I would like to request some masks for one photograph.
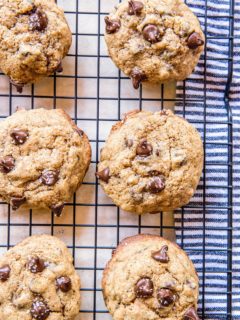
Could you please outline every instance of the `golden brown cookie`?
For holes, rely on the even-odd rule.
[[[64,243],[55,237],[47,235],[36,235],[26,239],[11,249],[0,258],[0,320],[7,320],[73,320],[79,312],[80,304],[80,280],[78,275],[73,266],[73,258]]]
[[[103,294],[105,301],[107,307],[114,320],[188,320],[199,320],[196,310],[197,309],[198,293],[199,289],[198,278],[193,264],[183,250],[175,244],[163,238],[153,235],[138,235],[124,239],[114,252],[112,258],[107,265],[104,271],[102,282]]]
[[[91,155],[91,148],[87,136],[75,125],[67,114],[61,109],[50,110],[42,109],[28,110],[21,110],[17,112],[0,123],[0,198],[5,201],[11,204],[13,209],[15,210],[22,206],[30,208],[48,208],[55,212],[55,214],[60,215],[65,202],[69,201],[73,194],[82,182],[90,163]]]
[[[137,89],[141,82],[158,83],[173,80],[182,80],[192,73],[204,48],[204,36],[197,18],[182,0],[143,0],[139,1],[131,0],[125,0],[117,6],[110,15],[105,18],[106,27],[105,38],[110,56],[117,66],[127,75],[132,78],[133,86]]]
[[[195,128],[184,119],[175,115],[170,111],[163,111],[159,112],[135,111],[126,115],[125,119],[114,125],[104,147],[101,151],[100,161],[97,174],[101,185],[106,193],[113,201],[118,206],[127,211],[140,214],[150,212],[169,211],[187,204],[193,195],[198,184],[202,170],[203,164],[203,145],[199,134]]]
[[[61,62],[68,52],[71,44],[72,38],[71,32],[65,18],[63,10],[58,7],[54,0],[0,0],[0,68],[5,74],[9,76],[10,80],[17,88],[20,93],[24,85],[28,83],[32,83],[44,77],[52,74],[56,71],[61,71]]]

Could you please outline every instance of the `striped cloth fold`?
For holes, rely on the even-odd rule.
[[[186,81],[178,83],[176,113],[184,116],[197,127],[202,136],[205,147],[205,167],[200,184],[195,195],[190,204],[183,209],[178,210],[176,214],[177,241],[187,252],[196,265],[200,280],[199,314],[204,320],[217,319],[240,319],[240,0],[190,0],[186,2],[198,16],[206,36],[206,50],[194,72]],[[233,77],[229,97],[229,104],[225,98],[224,100],[230,67],[233,54]],[[231,40],[234,44],[234,49],[231,53]]]

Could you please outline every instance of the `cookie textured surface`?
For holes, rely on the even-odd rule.
[[[38,109],[33,110],[21,110],[9,117],[0,124],[0,197],[5,201],[11,204],[14,210],[23,205],[30,208],[48,208],[52,210],[57,214],[60,214],[65,202],[69,201],[72,195],[81,183],[84,177],[89,165],[91,157],[91,148],[87,136],[75,125],[67,114],[61,109],[54,110]]]
[[[184,119],[174,115],[171,111],[163,111],[154,113],[146,111],[139,112],[135,111],[126,115],[125,119],[114,125],[104,147],[101,151],[100,161],[97,175],[102,186],[107,195],[111,198],[116,205],[127,211],[139,213],[166,211],[172,210],[187,204],[193,195],[199,181],[203,165],[203,148],[200,136],[196,129]]]
[[[34,82],[42,77],[50,75],[59,70],[62,60],[68,52],[72,40],[71,32],[65,18],[63,10],[56,5],[54,0],[0,0],[0,68],[19,89],[25,84]]]
[[[197,63],[204,48],[204,36],[197,18],[182,0],[152,0],[130,1],[126,0],[117,6],[109,16],[105,18],[106,26],[105,38],[110,56],[118,67],[127,75],[132,78],[134,87],[137,88],[142,81],[153,83],[158,83],[173,80],[182,80],[191,74]]]
[[[171,320],[199,320],[196,312],[199,288],[197,275],[194,266],[184,251],[175,244],[158,236],[150,235],[139,235],[127,238],[121,242],[114,253],[112,258],[105,268],[102,281],[103,293],[106,305],[114,320],[156,320],[160,319]]]
[[[73,258],[64,243],[55,237],[44,235],[37,235],[26,239],[11,249],[0,258],[0,319],[9,320],[30,320],[34,319],[41,320],[69,320],[74,319],[79,312],[80,306],[80,280],[73,266]]]

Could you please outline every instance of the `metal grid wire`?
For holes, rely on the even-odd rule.
[[[94,175],[99,158],[99,152],[112,125],[121,118],[123,113],[135,108],[157,110],[173,102],[177,104],[177,110],[183,117],[187,115],[186,104],[201,104],[204,111],[202,120],[189,119],[193,124],[200,129],[206,149],[215,144],[208,141],[207,132],[208,126],[215,126],[216,122],[208,118],[207,96],[208,92],[206,70],[208,61],[207,48],[201,63],[203,67],[201,98],[189,97],[186,93],[186,82],[182,85],[183,95],[173,100],[165,95],[164,85],[149,90],[141,87],[139,91],[133,90],[128,79],[115,68],[107,54],[103,37],[103,18],[119,0],[68,0],[70,1],[58,0],[59,5],[63,6],[73,32],[73,45],[68,56],[63,62],[64,72],[44,80],[38,84],[25,89],[22,95],[18,94],[15,89],[1,73],[0,78],[0,117],[3,119],[14,112],[17,106],[32,108],[43,106],[47,108],[64,108],[78,125],[89,135],[93,151],[93,156],[90,168],[83,185],[67,206],[64,215],[59,219],[45,212],[22,211],[14,214],[6,203],[0,203],[0,251],[3,252],[28,235],[45,232],[53,234],[63,239],[71,250],[75,259],[75,265],[82,279],[82,294],[81,319],[111,319],[103,303],[100,283],[102,270],[113,249],[123,237],[141,232],[163,234],[165,229],[175,229],[178,243],[186,250],[195,263],[194,259],[186,241],[187,235],[197,229],[201,231],[203,240],[202,247],[197,249],[201,256],[201,263],[196,265],[200,280],[199,314],[204,319],[232,319],[232,151],[232,116],[228,101],[228,97],[232,74],[233,62],[233,38],[234,0],[229,0],[228,14],[208,15],[208,0],[205,4],[205,13],[199,16],[200,21],[206,26],[209,19],[217,24],[221,18],[229,20],[228,43],[228,56],[224,59],[228,65],[228,78],[225,95],[226,120],[217,123],[226,131],[227,142],[221,142],[227,147],[227,159],[219,162],[208,161],[206,155],[202,179],[195,196],[188,206],[176,211],[176,227],[164,225],[164,213],[139,217],[122,212],[111,203],[101,190]],[[209,167],[222,166],[223,170],[227,169],[227,186],[212,185],[212,189],[225,188],[227,193],[227,203],[219,208],[217,204],[207,204],[207,174]],[[206,256],[213,254],[216,250],[206,245],[206,236],[209,232],[215,234],[226,231],[226,247],[219,249],[226,256],[226,267],[220,269],[217,264],[214,268],[207,267]],[[205,221],[209,210],[226,212],[227,223],[208,226]],[[206,290],[208,282],[214,281],[215,274],[226,276],[227,284],[222,291]],[[184,222],[184,217],[191,211],[198,213],[202,223],[201,227],[194,227]],[[217,296],[221,295],[226,307],[220,311],[210,304]],[[208,36],[206,42],[222,37]],[[194,201],[201,192],[202,202]],[[209,60],[219,60],[210,56]],[[190,87],[191,79],[187,81]]]

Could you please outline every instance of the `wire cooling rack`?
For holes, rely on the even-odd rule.
[[[83,185],[66,207],[64,216],[57,218],[47,212],[23,211],[13,213],[7,204],[0,203],[0,253],[4,252],[19,241],[31,234],[40,233],[53,234],[64,240],[72,252],[75,259],[75,265],[82,279],[82,303],[79,319],[111,319],[105,308],[101,292],[101,275],[106,261],[110,258],[112,250],[123,237],[140,233],[153,233],[162,235],[166,229],[175,229],[177,236],[177,241],[187,252],[195,264],[200,278],[199,316],[203,319],[239,319],[232,317],[232,222],[232,116],[228,101],[233,65],[233,42],[234,0],[225,1],[220,11],[217,7],[219,2],[213,0],[200,1],[188,1],[198,16],[205,31],[206,39],[206,49],[195,72],[188,80],[178,84],[176,99],[168,98],[165,86],[141,87],[139,91],[133,90],[129,79],[119,72],[108,57],[103,37],[104,25],[103,18],[119,0],[65,0],[57,1],[64,9],[73,33],[73,45],[63,64],[64,72],[46,79],[35,85],[25,89],[20,96],[4,75],[0,74],[0,114],[1,120],[13,113],[18,105],[27,109],[40,107],[51,108],[63,108],[88,135],[91,142],[93,153],[91,165]],[[99,152],[111,127],[124,113],[137,108],[156,111],[172,103],[176,104],[176,112],[185,117],[198,128],[202,135],[206,152],[203,174],[197,192],[189,205],[175,212],[175,227],[164,224],[164,213],[140,217],[122,212],[104,195],[94,175],[99,158]],[[221,71],[212,79],[209,71],[215,63],[221,63],[226,67],[227,73],[222,75]],[[222,25],[221,33],[214,33],[214,25]],[[215,48],[225,48],[220,56],[214,53]],[[211,95],[215,92],[219,92],[219,96]]]

